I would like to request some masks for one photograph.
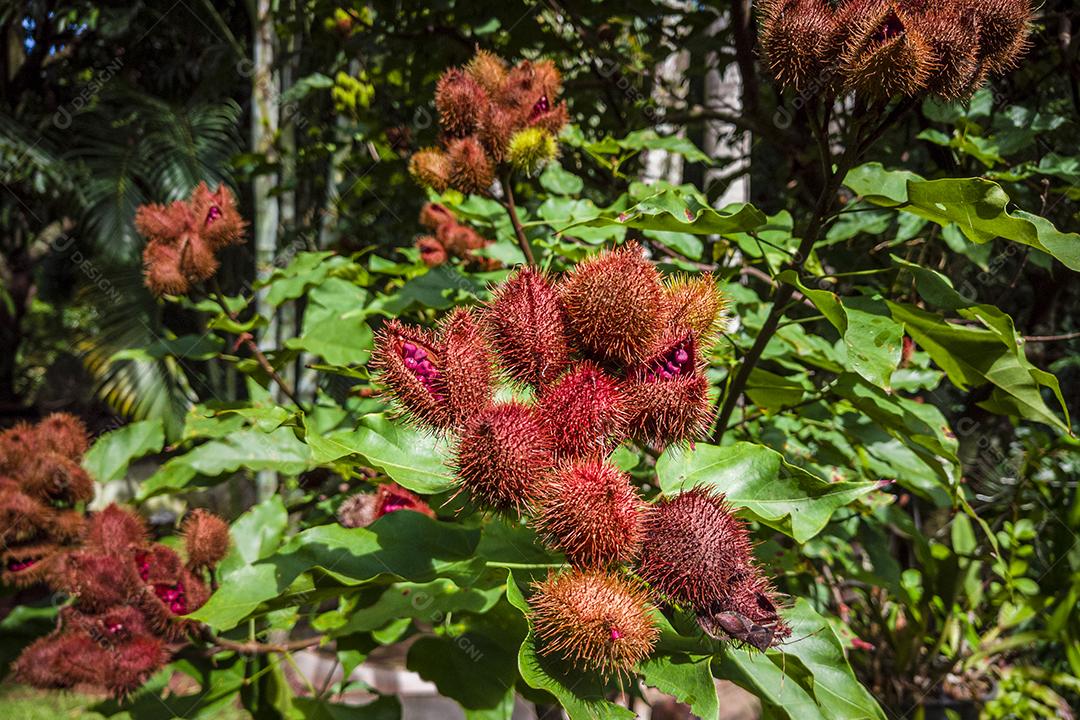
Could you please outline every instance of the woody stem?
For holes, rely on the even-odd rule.
[[[509,170],[504,170],[500,178],[500,181],[504,191],[506,199],[504,206],[506,208],[514,228],[518,243],[526,259],[528,265],[535,266],[536,262],[532,250],[517,214],[512,186],[511,173]]]
[[[895,110],[867,136],[863,136],[861,123],[851,132],[843,154],[837,161],[835,170],[832,169],[832,156],[826,128],[815,135],[823,166],[830,169],[802,235],[801,242],[788,267],[799,271],[824,231],[827,218],[836,200],[836,196],[847,173],[858,159],[903,113]],[[722,441],[732,415],[752,372],[769,342],[778,330],[780,321],[796,289],[793,284],[784,282],[779,284],[769,313],[751,348],[747,353],[724,394],[712,436],[712,442],[718,445]]]
[[[202,634],[203,639],[223,650],[229,650],[248,655],[278,653],[288,653],[316,645],[321,642],[323,636],[317,636],[280,643],[262,643],[255,641],[240,642],[219,637],[206,627]]]
[[[239,338],[250,351],[258,364],[303,413],[308,411],[298,398],[290,384],[277,372],[249,333],[244,332]],[[212,279],[213,290],[219,303],[226,314],[234,321],[238,321],[238,313],[229,310],[224,294],[215,275]]]

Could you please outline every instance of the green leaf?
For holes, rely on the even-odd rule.
[[[351,609],[339,624],[329,620],[321,622],[318,629],[329,631],[336,637],[359,632],[369,632],[382,627],[392,620],[403,618],[418,618],[432,623],[433,618],[444,617],[449,613],[460,611],[483,613],[490,609],[503,593],[502,585],[487,589],[462,588],[448,578],[440,578],[428,583],[396,583],[388,588],[370,605]]]
[[[785,643],[780,649],[768,652],[773,663],[787,663],[788,674],[792,676],[792,660],[796,659],[812,677],[812,683],[808,683],[818,706],[828,718],[862,718],[884,720],[886,716],[874,698],[856,678],[843,651],[843,647],[831,624],[811,607],[805,598],[798,598],[793,607],[783,612],[783,617],[790,625],[796,640]]]
[[[1042,397],[1041,387],[1049,387],[1058,398],[1063,413],[1068,414],[1057,379],[1052,375],[1038,369],[1027,360],[1022,344],[1009,317],[996,308],[985,304],[957,310],[960,316],[983,323],[983,328],[951,323],[941,316],[907,304],[888,303],[894,318],[903,323],[907,331],[917,343],[961,390],[990,383],[994,388],[991,398],[979,405],[991,411],[1038,421],[1069,432],[1069,426],[1048,407]]]
[[[233,522],[230,529],[233,546],[238,556],[246,566],[268,557],[279,547],[288,524],[288,515],[281,496],[274,495],[249,509]]]
[[[758,697],[762,704],[763,718],[782,718],[788,720],[836,720],[833,716],[824,716],[815,700],[801,684],[786,676],[782,670],[765,655],[758,652],[741,649],[728,645],[714,658],[713,671],[716,677],[731,681]]]
[[[361,705],[334,703],[314,698],[298,697],[293,699],[293,705],[302,715],[303,720],[398,720],[401,716],[401,707],[399,699],[393,696],[380,696],[374,701]]]
[[[445,463],[450,453],[446,442],[415,427],[390,421],[382,414],[370,414],[362,417],[356,429],[336,431],[323,436],[308,432],[307,441],[311,449],[314,463],[327,464],[352,455],[361,455],[371,466],[381,469],[402,486],[423,494],[432,494],[448,490],[455,482]]]
[[[409,648],[406,667],[436,685],[441,695],[454,699],[473,717],[509,720],[513,712],[514,683],[517,679],[514,670],[514,655],[509,649],[482,633],[466,631],[458,636],[421,637]]]
[[[263,603],[278,597],[302,574],[315,570],[344,585],[361,585],[383,575],[400,580],[429,583],[439,576],[471,578],[483,563],[474,557],[481,532],[439,522],[417,512],[401,511],[388,514],[366,528],[347,529],[339,525],[328,525],[311,528],[290,539],[277,553],[259,563],[242,568],[225,579],[206,604],[190,615],[218,630],[229,630],[245,619]]]
[[[546,691],[555,696],[571,720],[614,720],[620,718],[632,719],[636,716],[632,711],[608,701],[605,696],[607,689],[597,678],[572,670],[559,660],[538,654],[530,621],[529,632],[522,644],[518,655],[518,670],[524,682],[534,689]],[[525,615],[529,616],[529,607],[514,578],[513,573],[509,571],[506,586],[507,600]]]
[[[164,432],[162,422],[159,418],[131,423],[99,437],[83,458],[83,468],[98,482],[107,482],[124,477],[131,461],[148,454],[160,452],[164,444]]]
[[[716,688],[711,669],[711,657],[692,657],[681,653],[673,655],[661,655],[653,657],[642,664],[640,668],[644,682],[648,685],[673,696],[678,700],[689,705],[694,716],[703,720],[718,720],[719,710]]]
[[[570,232],[574,228],[581,225],[592,227],[616,226],[646,230],[706,235],[744,232],[764,226],[766,220],[765,215],[749,204],[735,204],[721,210],[716,210],[692,195],[673,189],[666,189],[640,202],[616,216],[604,215],[562,228],[558,232]]]
[[[1051,255],[1073,270],[1080,270],[1080,234],[1059,232],[1049,220],[1023,211],[1008,212],[1010,198],[1000,185],[982,178],[953,178],[928,181],[909,171],[887,171],[878,163],[868,163],[853,169],[843,183],[871,203],[899,209],[919,216],[943,226],[953,223],[972,241],[983,245],[999,237],[1035,248]]]
[[[549,163],[538,179],[542,187],[552,193],[560,195],[576,195],[581,192],[584,186],[584,181],[579,177],[567,171],[558,163]]]
[[[308,304],[300,337],[292,338],[285,343],[287,348],[307,350],[321,356],[334,365],[362,364],[367,361],[372,347],[373,335],[369,326],[364,322],[368,293],[362,288],[340,278],[329,278],[307,295]]]
[[[159,493],[183,488],[199,475],[213,478],[242,469],[253,471],[272,470],[293,476],[307,469],[311,464],[309,447],[297,439],[291,428],[279,428],[267,434],[253,429],[241,430],[220,439],[199,445],[185,454],[171,459],[141,485],[137,497],[140,501]]]
[[[777,277],[781,281],[795,284],[841,334],[847,353],[846,366],[872,383],[888,390],[892,375],[899,363],[902,349],[903,327],[892,319],[887,304],[879,299],[866,297],[839,298],[832,292],[817,289],[813,290],[806,288],[793,270],[786,270]]]
[[[776,410],[794,405],[800,402],[806,393],[804,387],[798,383],[776,374],[755,366],[752,370],[744,390],[755,406],[770,410]]]
[[[658,459],[656,469],[661,488],[666,495],[674,495],[696,486],[709,486],[724,493],[729,503],[749,516],[792,537],[798,542],[805,542],[820,532],[828,522],[834,512],[873,490],[876,483],[862,482],[827,482],[800,468],[786,462],[781,454],[765,446],[744,442],[738,442],[733,445],[720,447],[698,442],[694,449],[670,447]]]

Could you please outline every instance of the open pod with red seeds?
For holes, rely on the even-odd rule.
[[[643,538],[647,504],[640,497],[630,478],[607,461],[596,459],[587,459],[560,464],[539,483],[536,494],[534,523],[541,537],[551,546],[564,553],[568,561],[576,567],[603,567],[628,563],[637,557]]]
[[[573,346],[581,353],[602,363],[631,364],[646,360],[653,352],[664,328],[663,311],[664,290],[659,272],[644,256],[640,247],[633,242],[619,248],[604,252],[580,262],[562,280],[559,289]]]
[[[384,515],[401,510],[408,510],[421,513],[431,517],[435,515],[429,506],[417,495],[393,483],[385,483],[380,485],[375,493],[359,493],[351,496],[344,501],[337,511],[337,517],[340,524],[345,527],[351,528],[366,527]]]
[[[459,307],[440,324],[437,334],[424,329],[408,327],[396,321],[389,321],[377,336],[371,363],[376,379],[385,386],[406,416],[432,428],[445,429],[460,427],[490,402],[494,383],[494,360],[480,324],[471,311]]]
[[[529,598],[530,618],[540,653],[560,657],[582,671],[607,677],[628,674],[650,654],[659,636],[659,632],[651,616],[647,590],[624,575],[614,572],[591,570],[569,570],[550,576],[535,586],[533,595]]]
[[[898,95],[913,97],[926,90],[938,66],[939,62],[930,42],[917,28],[914,15],[899,4],[885,0],[870,0],[853,7],[851,12],[841,18],[841,23],[850,23],[849,34],[841,53],[841,71],[847,87],[870,98],[886,99]]]
[[[547,427],[531,407],[515,402],[491,405],[473,417],[461,433],[455,451],[456,476],[460,487],[479,506],[518,514],[533,502],[539,477],[554,464],[554,442]]]
[[[707,430],[711,417],[711,407],[708,397],[708,383],[695,336],[691,331],[669,334],[661,352],[629,372],[621,387],[627,412],[627,426],[631,435],[640,441],[660,446],[693,440]]]

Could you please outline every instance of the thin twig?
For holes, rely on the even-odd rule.
[[[1070,340],[1080,338],[1080,331],[1057,335],[1027,336],[1023,336],[1024,341],[1038,343]]]
[[[255,641],[249,641],[243,642],[230,640],[217,636],[207,628],[203,631],[203,639],[223,650],[229,650],[248,655],[279,653],[287,653],[317,645],[323,640],[322,635],[279,643],[262,643]]]
[[[515,231],[518,243],[526,259],[528,265],[532,266],[536,266],[536,262],[532,250],[519,219],[517,215],[513,191],[511,185],[511,174],[509,170],[505,170],[500,179],[506,199],[504,206],[508,213]]]
[[[299,400],[290,384],[285,379],[281,377],[258,346],[251,333],[244,331],[237,338],[237,345],[243,343],[250,351],[260,366],[302,412],[308,412],[304,405]],[[234,322],[239,322],[238,314],[229,309],[225,296],[216,277],[212,277],[213,290],[222,309]]]

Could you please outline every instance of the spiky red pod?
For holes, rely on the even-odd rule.
[[[435,96],[436,107],[439,113],[441,127],[449,136],[462,137],[473,132],[477,125],[479,113],[490,103],[489,95],[480,84],[469,74],[459,69],[454,68],[446,71],[441,77],[436,85]]]
[[[121,643],[111,650],[110,659],[103,677],[103,684],[115,697],[124,698],[138,690],[154,673],[166,665],[169,660],[170,655],[162,639],[146,634],[132,636],[127,642]]]
[[[61,610],[60,619],[63,629],[68,632],[84,632],[104,647],[111,648],[128,641],[134,636],[150,632],[144,616],[135,606],[125,604],[107,608],[98,613],[87,612],[76,605],[69,605]]]
[[[5,483],[5,487],[0,492],[0,546],[9,546],[36,541],[47,535],[54,516],[54,510],[41,500],[22,491],[17,485]]]
[[[20,422],[0,433],[0,473],[16,477],[20,476],[25,463],[36,455],[40,447],[39,437],[33,425],[25,422]]]
[[[211,191],[205,182],[201,182],[191,193],[190,204],[196,233],[208,246],[211,252],[233,244],[242,243],[247,225],[241,216],[236,206],[236,199],[231,190],[225,185],[219,185],[215,191]]]
[[[24,487],[28,493],[54,503],[72,504],[86,502],[93,499],[95,491],[93,481],[77,462],[64,455],[49,451],[45,451],[33,458],[28,465],[23,480]]]
[[[957,4],[963,11],[974,15],[977,28],[981,59],[990,73],[1001,73],[1014,68],[1030,46],[1029,37],[1032,29],[1033,13],[1031,0],[958,0]]]
[[[602,567],[629,562],[637,556],[643,537],[643,527],[646,506],[627,476],[609,463],[600,459],[588,459],[561,464],[540,483],[537,494],[535,522],[540,535],[551,545],[565,554],[568,561],[576,567]]]
[[[693,335],[688,333],[681,338],[668,343],[665,350],[646,363],[631,371],[622,386],[627,416],[627,427],[630,434],[640,441],[662,446],[694,439],[706,431],[711,419],[711,409],[708,397],[708,381],[704,374],[699,353]]]
[[[474,56],[465,67],[465,72],[482,87],[491,96],[495,96],[503,91],[507,78],[507,64],[502,58],[490,52],[478,49]]]
[[[459,257],[465,257],[472,251],[487,246],[489,242],[470,227],[453,222],[445,224],[438,229],[438,238],[448,252]]]
[[[534,269],[525,267],[494,289],[493,298],[485,317],[501,362],[511,377],[517,381],[539,386],[552,382],[569,366],[570,358],[565,315],[557,293],[545,275]]]
[[[443,403],[449,416],[449,424],[453,427],[461,427],[491,402],[495,382],[494,373],[494,358],[478,319],[471,309],[458,307],[445,318],[439,327],[440,353],[443,359],[441,370],[435,381],[436,387],[444,399]]]
[[[670,332],[682,328],[692,332],[699,347],[711,344],[722,324],[728,305],[727,300],[716,285],[710,272],[697,276],[677,276],[668,280],[665,284],[665,320]]]
[[[555,440],[556,457],[563,459],[607,456],[619,441],[626,427],[628,412],[620,383],[592,362],[584,361],[576,364],[555,383],[541,390],[538,400],[537,409]]]
[[[814,87],[824,87],[830,84],[831,71],[829,65],[833,58],[829,54],[830,39],[836,32],[836,19],[833,9],[827,0],[770,0],[759,5],[759,40],[771,72],[780,84],[802,90]]]
[[[492,162],[485,152],[484,147],[474,135],[450,141],[447,147],[450,165],[449,185],[465,194],[485,192],[492,184],[495,176]]]
[[[850,36],[841,54],[841,72],[848,88],[871,98],[885,99],[898,95],[913,97],[926,90],[938,66],[939,61],[931,44],[919,31],[913,19],[914,14],[887,0],[870,0],[851,13]]]
[[[58,453],[72,460],[79,461],[90,446],[89,436],[86,428],[82,421],[72,414],[61,412],[57,412],[47,416],[37,424],[35,431],[39,443],[42,448]]]
[[[407,326],[396,320],[390,320],[376,336],[370,366],[375,379],[388,389],[390,396],[407,415],[418,422],[434,428],[446,428],[450,422],[450,416],[445,405],[445,395],[439,380],[442,370],[442,359],[437,350],[437,343],[432,333],[426,330]]]
[[[193,228],[195,224],[195,219],[189,204],[183,201],[175,201],[166,206],[154,203],[143,205],[137,208],[134,222],[137,232],[151,242],[156,242],[164,244],[173,244],[182,233]]]
[[[645,538],[638,567],[641,575],[661,596],[699,611],[708,610],[729,598],[736,580],[756,572],[750,541],[744,522],[732,515],[722,495],[706,487],[695,487],[676,496],[656,503],[648,513],[645,529]]]
[[[449,186],[452,168],[451,160],[448,154],[436,148],[425,148],[414,154],[410,160],[409,167],[409,172],[420,185],[440,193],[444,192]]]
[[[104,672],[110,660],[107,650],[97,643],[86,633],[55,632],[36,641],[24,649],[12,667],[14,677],[19,681],[39,688],[54,689],[69,688],[82,683],[101,685],[104,680]]]
[[[642,361],[652,352],[662,330],[663,289],[660,276],[654,266],[642,255],[640,247],[635,243],[627,243],[623,247],[602,253],[578,264],[564,279],[559,289],[572,337],[578,349],[589,356],[602,361],[629,364]]]
[[[513,108],[502,105],[493,104],[481,119],[480,125],[477,132],[477,136],[494,162],[501,162],[505,159],[510,140],[515,131],[523,124],[520,120],[520,113]]]
[[[126,551],[130,548],[147,544],[150,539],[144,521],[132,510],[115,504],[111,504],[92,516],[87,532],[85,544],[89,547],[109,552]]]
[[[197,509],[192,511],[184,521],[181,529],[188,561],[188,567],[193,570],[213,568],[227,555],[231,542],[228,524],[219,517],[203,509]]]
[[[130,554],[107,554],[93,550],[84,549],[65,554],[57,564],[56,581],[58,588],[76,597],[81,607],[94,611],[123,603],[140,592],[140,579]]]
[[[205,280],[214,275],[219,267],[219,263],[209,242],[196,233],[182,235],[178,248],[180,270],[190,282],[197,282]]]
[[[144,279],[146,286],[156,295],[168,294],[173,295],[184,295],[190,288],[190,282],[180,268],[179,251],[177,247],[156,241],[150,241],[143,250]]]
[[[453,213],[443,205],[429,202],[424,204],[421,210],[419,218],[420,223],[430,230],[435,231],[441,226],[450,223],[456,223],[456,219]]]
[[[404,510],[419,512],[430,517],[436,516],[429,506],[417,495],[393,483],[381,484],[375,493],[360,493],[350,497],[340,506],[337,515],[340,524],[349,528],[366,527],[379,518],[389,513]]]
[[[946,3],[914,14],[911,21],[916,30],[930,45],[938,62],[928,82],[929,91],[947,100],[956,100],[968,97],[984,83],[988,70],[979,55],[977,16],[956,3]]]
[[[536,586],[536,591],[530,599],[531,620],[540,653],[560,656],[581,670],[606,676],[628,674],[651,653],[659,634],[651,617],[646,591],[622,576],[607,572],[571,570],[547,578]]]
[[[415,245],[419,252],[421,261],[428,267],[436,267],[442,265],[447,261],[448,255],[445,248],[434,236],[428,235],[423,235],[416,239]]]
[[[473,417],[462,432],[456,448],[457,478],[461,488],[478,504],[498,510],[518,513],[533,500],[537,478],[553,465],[553,441],[546,426],[530,407],[514,402],[490,406]]]

